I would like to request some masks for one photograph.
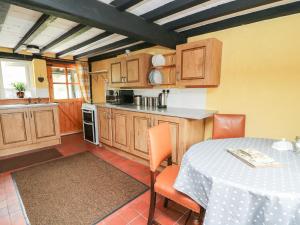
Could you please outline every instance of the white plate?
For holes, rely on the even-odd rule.
[[[154,70],[152,70],[149,74],[148,78],[150,83],[153,84],[153,80]]]
[[[162,82],[162,75],[159,70],[154,70],[153,77],[153,83],[157,84],[161,84]]]
[[[165,57],[163,55],[159,54],[155,55],[152,57],[152,65],[155,66],[160,66],[165,65]]]

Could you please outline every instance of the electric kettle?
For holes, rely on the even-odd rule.
[[[163,90],[161,91],[163,92],[159,93],[158,98],[158,106],[156,107],[161,108],[167,108],[167,99],[169,92],[169,90]]]

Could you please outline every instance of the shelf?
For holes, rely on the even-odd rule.
[[[92,74],[97,74],[106,73],[109,71],[107,70],[99,70],[97,71],[89,72],[89,74],[94,75]]]
[[[155,66],[151,67],[151,69],[161,69],[173,67],[177,66],[174,64],[168,64],[170,65]]]

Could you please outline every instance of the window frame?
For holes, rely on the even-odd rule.
[[[49,92],[50,100],[54,102],[58,102],[75,101],[82,101],[82,92],[80,98],[70,98],[69,93],[69,85],[77,85],[81,92],[81,87],[77,71],[76,70],[76,65],[74,64],[64,64],[52,63],[47,65],[49,85]],[[67,95],[68,98],[64,99],[58,99],[54,98],[54,87],[53,89],[54,84],[59,84],[66,85]],[[65,74],[66,82],[53,82],[52,67],[64,68]],[[78,81],[79,82],[69,82],[68,79],[68,69],[75,69]]]
[[[0,58],[0,99],[19,99],[16,97],[12,98],[5,96],[5,90],[9,89],[8,88],[4,88],[4,84],[3,77],[1,62],[4,62],[2,61],[13,63],[14,66],[23,66],[25,67],[26,85],[27,90],[30,94],[31,96],[29,97],[33,97],[33,89],[32,78],[31,74],[33,74],[32,61],[22,60],[10,59]],[[12,87],[11,89],[13,89]]]

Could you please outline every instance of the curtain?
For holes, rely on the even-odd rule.
[[[91,99],[90,94],[90,77],[88,72],[89,72],[88,62],[78,61],[76,61],[76,68],[80,84],[80,87],[82,95],[84,102],[89,103],[90,103]]]

